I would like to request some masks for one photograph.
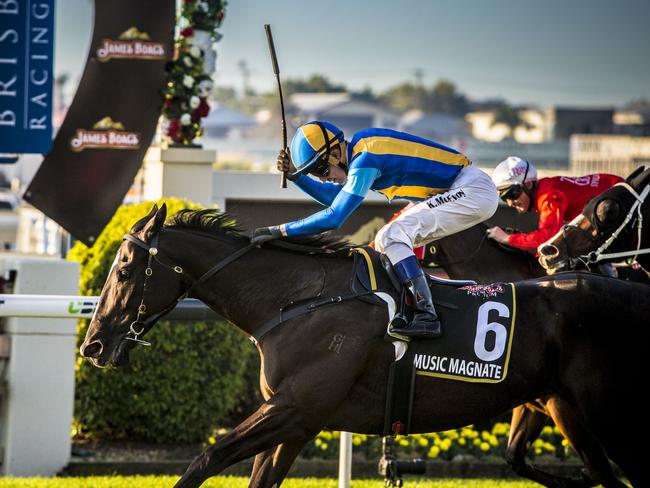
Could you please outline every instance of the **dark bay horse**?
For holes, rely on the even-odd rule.
[[[621,261],[634,258],[646,271],[650,271],[650,169],[640,167],[629,176],[625,181],[614,186],[586,204],[581,215],[568,224],[555,236],[540,247],[540,263],[548,270],[552,272],[564,270],[576,262],[582,262],[589,266],[599,262]]]
[[[136,223],[121,245],[80,352],[98,366],[123,363],[137,342],[188,290],[250,336],[276,316],[281,307],[292,302],[323,300],[332,304],[283,322],[257,342],[262,359],[260,384],[265,400],[258,410],[195,459],[175,486],[195,488],[233,463],[256,456],[249,487],[278,487],[301,448],[324,428],[370,434],[382,434],[388,370],[395,357],[393,345],[384,341],[387,318],[386,308],[355,300],[337,300],[348,291],[351,261],[346,249],[322,242],[337,251],[327,255],[312,255],[268,247],[256,248],[229,223],[228,217],[211,210],[178,213],[170,225],[165,226],[166,211],[164,205]],[[588,427],[599,439],[633,484],[644,487],[650,480],[644,469],[645,451],[628,444],[630,431],[644,439],[648,429],[641,421],[646,415],[637,390],[649,368],[644,360],[650,310],[645,286],[594,275],[574,273],[516,283],[517,331],[512,340],[508,377],[498,384],[483,384],[417,376],[412,422],[412,433],[451,429],[487,419],[520,404],[554,392],[578,408]]]
[[[425,260],[431,260],[444,269],[451,279],[471,279],[481,283],[508,282],[540,277],[547,274],[532,254],[500,244],[493,240],[488,238],[486,232],[489,226],[483,222],[456,234],[445,237],[426,245]]]
[[[558,486],[589,486],[600,484],[607,486],[622,486],[618,481],[599,442],[587,428],[579,414],[573,406],[557,395],[550,395],[513,409],[509,439],[505,456],[507,461],[516,473],[549,487]],[[547,275],[532,254],[500,244],[487,238],[486,232],[489,226],[482,222],[462,232],[441,239],[427,245],[425,258],[435,261],[453,279],[470,279],[483,283],[518,281]],[[585,467],[582,473],[583,478],[570,480],[549,474],[527,463],[526,455],[533,440],[539,436],[550,416],[581,459]]]

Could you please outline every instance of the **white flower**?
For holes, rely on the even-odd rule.
[[[202,53],[201,49],[197,46],[193,45],[190,49],[190,54],[195,58],[199,58],[202,54]]]
[[[189,75],[184,75],[183,80],[183,85],[188,88],[192,88],[194,85],[195,81],[193,77]]]
[[[196,109],[200,104],[200,98],[197,96],[192,96],[190,99],[190,106],[192,109]]]
[[[201,81],[198,86],[199,92],[199,96],[204,97],[208,97],[212,91],[213,87],[213,84],[211,80],[206,79],[206,80]]]
[[[187,113],[184,113],[180,118],[180,123],[185,126],[190,125],[191,123],[191,115]]]
[[[193,62],[191,58],[187,56],[184,56],[183,58],[183,62],[187,67],[191,67],[193,66]]]
[[[197,8],[205,13],[207,13],[209,9],[207,2],[201,1],[197,3]]]

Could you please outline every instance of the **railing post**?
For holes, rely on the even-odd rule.
[[[3,356],[9,356],[4,374],[7,381],[7,391],[1,396],[0,417],[0,445],[3,449],[0,476],[53,476],[69,463],[71,446],[70,433],[73,413],[76,339],[76,319],[20,318],[11,317],[4,320]],[[24,293],[63,294],[74,295],[78,293],[79,275],[79,263],[58,259],[5,255],[0,258],[0,273],[6,275],[15,270],[16,276],[13,291],[18,294]]]
[[[351,480],[352,450],[352,434],[348,432],[340,432],[340,444],[339,467],[339,481],[338,488],[350,488]]]

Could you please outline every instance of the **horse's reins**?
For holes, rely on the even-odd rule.
[[[253,244],[249,244],[239,249],[219,262],[207,271],[196,280],[186,273],[181,266],[167,264],[159,259],[158,254],[158,233],[153,237],[150,244],[130,234],[127,234],[122,238],[131,242],[148,252],[148,259],[143,286],[142,298],[137,313],[136,320],[131,323],[129,330],[123,340],[129,340],[148,347],[152,344],[139,338],[139,336],[145,333],[148,326],[166,314],[174,308],[180,300],[187,296],[190,291],[197,286],[203,283],[227,266],[257,246]],[[181,275],[181,278],[190,283],[188,287],[178,298],[160,312],[141,319],[146,313],[145,297],[147,288],[148,279],[152,276],[153,272],[152,264],[154,260],[165,268]],[[140,330],[136,330],[138,326]]]
[[[122,239],[133,243],[148,252],[148,257],[142,296],[135,321],[130,324],[129,330],[123,340],[128,340],[144,346],[151,346],[150,342],[138,338],[147,331],[149,326],[176,307],[177,303],[188,295],[192,289],[203,283],[230,264],[257,246],[256,244],[249,244],[239,249],[215,265],[198,278],[194,279],[184,271],[181,266],[167,264],[158,258],[158,233],[153,237],[150,244],[130,234],[125,234]],[[145,298],[148,280],[153,274],[152,262],[155,261],[163,267],[180,275],[189,285],[181,295],[161,311],[142,319],[146,312]],[[301,305],[286,313],[281,309],[279,316],[264,324],[250,336],[255,342],[280,323],[295,316],[310,312],[323,306],[348,300],[363,295],[358,293],[351,295],[344,295],[324,299],[319,297],[315,302]],[[293,251],[312,254],[329,254],[335,252],[330,249],[303,245],[284,241],[273,241],[268,244]]]
[[[609,259],[614,259],[632,256],[632,260],[636,259],[637,255],[650,253],[650,248],[641,249],[642,232],[643,222],[641,207],[650,191],[650,184],[646,185],[641,194],[638,194],[635,189],[625,182],[614,185],[623,187],[627,190],[634,196],[635,200],[626,217],[620,225],[602,245],[598,249],[580,257],[586,259],[588,263],[596,263],[602,260]],[[635,211],[637,212],[637,247],[635,251],[628,251],[603,254],[604,251],[608,249],[628,224],[631,220]]]

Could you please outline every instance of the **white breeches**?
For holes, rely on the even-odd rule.
[[[375,249],[386,254],[391,262],[395,264],[413,254],[413,248],[461,231],[490,218],[496,211],[499,199],[496,187],[488,175],[473,165],[463,168],[449,190],[419,203],[401,214],[397,219],[381,228],[375,239]]]

